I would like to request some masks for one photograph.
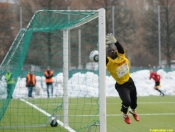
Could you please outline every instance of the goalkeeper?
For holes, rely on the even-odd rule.
[[[111,44],[115,44],[117,50],[115,50],[111,47],[110,46],[107,48],[107,52],[106,63],[107,69],[111,75],[115,80],[116,81],[115,88],[117,91],[122,101],[121,111],[123,112],[124,121],[128,124],[132,123],[128,115],[128,108],[130,107],[129,113],[133,115],[134,119],[137,121],[139,121],[139,117],[137,113],[136,114],[137,100],[137,93],[135,85],[131,77],[130,76],[130,63],[128,59],[126,58],[124,49],[123,48],[120,43],[116,40],[112,34],[108,34],[106,37],[106,43],[107,45]]]

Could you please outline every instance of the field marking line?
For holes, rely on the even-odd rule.
[[[163,115],[164,116],[171,115],[169,116],[175,115],[175,113],[155,113],[151,114],[149,113],[147,114],[139,114],[137,115],[148,116],[159,116]],[[107,114],[107,116],[122,116],[122,114]],[[86,116],[84,117],[88,116],[86,117],[91,116],[95,116],[93,115],[68,115],[71,116]]]
[[[169,115],[170,116],[175,115],[175,113],[155,113],[151,114],[150,113],[146,114],[139,114],[137,115],[148,116],[159,116],[163,115],[164,116],[168,116]],[[123,114],[107,114],[107,116],[121,116]]]
[[[138,104],[175,104],[175,102],[138,102]],[[77,103],[79,104],[75,103],[71,103],[68,105],[84,105],[84,103]],[[120,104],[122,103],[107,103],[107,105]],[[98,103],[85,103],[88,105],[95,105]],[[46,104],[49,105],[57,105],[59,104],[52,103],[50,104]],[[34,104],[37,105],[44,105],[42,104]]]
[[[138,102],[138,104],[175,104],[175,102]]]
[[[31,106],[45,115],[49,117],[52,115],[48,113],[37,106],[31,103],[26,100],[22,99],[20,99],[21,101]],[[64,123],[59,120],[57,120],[58,124],[59,124],[70,132],[77,132],[71,128],[67,126],[66,127],[62,124]]]

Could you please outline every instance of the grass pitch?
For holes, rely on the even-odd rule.
[[[139,114],[140,120],[139,122],[135,121],[133,117],[129,114],[131,120],[131,124],[126,124],[123,119],[121,111],[120,112],[121,106],[121,101],[119,97],[107,97],[107,132],[175,132],[175,96],[166,96],[162,97],[160,96],[149,96],[147,97],[138,97],[138,102],[137,113]],[[9,105],[8,109],[7,109],[3,119],[0,122],[0,132],[52,132],[56,131],[63,132],[69,132],[59,125],[56,127],[51,127],[47,120],[49,119],[47,114],[51,114],[56,111],[60,115],[64,114],[63,113],[62,108],[62,99],[54,98],[48,99],[25,99],[29,102],[40,109],[38,110],[32,106],[24,102],[19,99],[13,99]],[[86,126],[87,121],[94,121],[98,120],[98,105],[97,98],[70,98],[69,101],[69,121],[70,121],[69,125],[71,129],[77,130],[78,126]],[[99,132],[99,126],[91,126],[91,132]],[[88,128],[80,130],[84,132],[88,132]],[[63,117],[59,116],[58,119],[63,122]],[[44,113],[40,110],[46,111],[46,113]],[[94,117],[94,113],[96,116]]]
[[[140,120],[139,122],[135,121],[131,114],[129,114],[129,115],[131,119],[131,124],[126,124],[123,120],[123,116],[122,118],[120,110],[121,104],[119,98],[108,98],[107,101],[107,132],[175,132],[175,97],[173,96],[166,96],[162,97],[158,96],[150,96],[148,97],[138,97],[138,102],[137,113],[139,114]]]

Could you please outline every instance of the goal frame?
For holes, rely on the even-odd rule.
[[[64,109],[64,114],[63,125],[65,128],[69,128],[69,121],[68,114],[69,110],[68,106],[69,100],[68,91],[69,89],[68,88],[69,70],[68,72],[69,66],[68,50],[69,36],[69,32],[70,30],[78,27],[95,19],[98,19],[98,40],[99,60],[99,81],[98,79],[99,83],[99,107],[100,105],[99,114],[99,120],[100,132],[106,132],[106,78],[106,52],[106,12],[104,8],[101,8],[97,10],[82,10],[82,12],[86,12],[90,11],[90,12],[94,11],[96,13],[90,17],[76,24],[65,29],[63,29],[63,55],[64,53],[63,60],[63,80],[64,94],[63,98],[64,102],[63,101]],[[40,10],[35,13],[25,29],[23,34],[22,35],[20,40],[18,40],[15,50],[16,50],[19,45],[26,34],[27,31],[30,30],[30,27],[32,23],[36,16],[36,14],[46,10]],[[67,13],[68,12],[81,12],[81,10],[66,10]],[[7,54],[0,66],[0,68],[1,68],[4,62],[4,61],[7,57]],[[65,10],[50,10],[53,11],[58,12],[65,11]],[[35,27],[34,31],[40,30],[36,28]],[[9,64],[11,60],[9,60],[7,64]],[[17,36],[15,39],[16,42],[16,38],[19,36],[17,34]],[[13,57],[13,54],[10,56]],[[13,45],[12,43],[12,45],[11,48]]]
[[[98,33],[98,39],[99,57],[99,94],[100,100],[99,98],[100,110],[99,114],[100,120],[100,132],[106,132],[106,93],[106,78],[105,80],[106,74],[106,62],[105,64],[106,56],[106,42],[105,44],[106,38],[106,20],[105,13],[106,13],[104,8],[100,8],[102,9],[97,10],[98,14],[99,15],[93,18],[92,18],[85,22],[70,28],[66,29],[63,30],[63,55],[64,53],[63,62],[63,71],[64,79],[63,77],[64,91],[64,113],[64,127],[68,127],[68,88],[68,61],[68,46],[69,30],[75,28],[88,22],[98,17],[98,26],[99,24]]]

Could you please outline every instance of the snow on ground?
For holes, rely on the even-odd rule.
[[[88,72],[84,74],[83,74],[79,72],[75,74],[69,80],[69,96],[72,97],[97,97],[98,95],[98,75],[95,74],[91,72]],[[159,92],[155,90],[154,89],[155,82],[151,79],[150,81],[149,77],[150,73],[149,70],[141,70],[130,74],[136,85],[138,97],[139,96],[159,96]],[[175,71],[171,72],[166,72],[162,70],[158,70],[157,72],[161,75],[161,89],[165,94],[166,95],[175,95]],[[41,77],[37,76],[36,79],[37,79],[37,83],[35,88],[34,89],[33,94],[34,98],[47,98],[46,85],[44,81],[45,77]],[[25,78],[18,78],[17,84],[13,94],[13,98],[27,98],[28,91],[25,85]],[[63,95],[63,75],[64,74],[60,73],[54,77],[54,85],[53,83],[54,89],[54,97],[62,97]],[[115,80],[110,76],[106,76],[106,96],[118,96],[118,94],[114,87],[115,83]],[[0,80],[0,98],[6,98],[6,84],[4,78],[4,77]]]

